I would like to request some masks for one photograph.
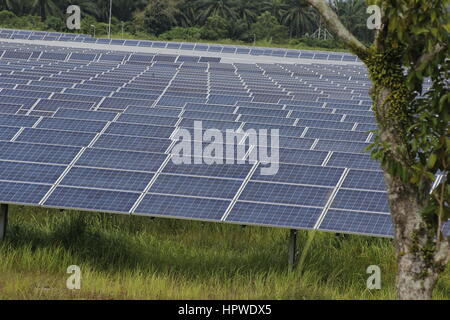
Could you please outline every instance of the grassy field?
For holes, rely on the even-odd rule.
[[[288,230],[181,221],[73,212],[11,206],[10,211],[9,227],[6,240],[0,246],[0,299],[391,299],[395,297],[394,287],[395,260],[391,240],[356,236],[340,237],[327,233],[299,232],[299,250],[304,253],[304,262],[292,272],[287,271]],[[370,265],[379,265],[382,271],[382,290],[366,290],[366,268]],[[69,265],[79,265],[82,272],[82,290],[71,291],[66,288],[67,275],[66,270]],[[440,280],[435,295],[436,299],[450,299],[450,269]],[[304,248],[308,238],[312,240],[309,249]]]

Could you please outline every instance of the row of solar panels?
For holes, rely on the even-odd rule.
[[[22,60],[35,59],[46,60],[67,61],[110,62],[114,62],[121,63],[125,61],[132,63],[136,63],[149,64],[154,61],[169,62],[178,62],[206,63],[211,62],[218,63],[221,61],[221,57],[191,56],[180,56],[159,54],[157,55],[131,54],[132,55],[110,54],[70,53],[38,51],[32,51],[0,50],[0,58],[7,59]]]
[[[201,75],[194,69],[183,70],[169,63],[163,68],[137,65],[35,61],[23,61],[0,63],[0,86],[13,84],[13,88],[4,88],[0,93],[0,109],[7,110],[0,117],[0,201],[53,207],[215,221],[391,236],[392,232],[383,179],[377,163],[361,150],[370,139],[371,134],[356,131],[357,123],[347,122],[366,118],[350,118],[352,111],[356,117],[366,116],[370,106],[362,96],[367,94],[366,83],[351,82],[354,88],[343,87],[345,80],[332,78],[343,67],[293,66],[288,70],[282,67],[233,65],[234,72],[211,70]],[[265,165],[251,162],[244,165],[174,165],[171,159],[174,148],[174,135],[180,127],[191,131],[195,120],[202,120],[203,128],[264,129],[280,129],[280,169],[276,176],[261,176],[259,168]],[[276,96],[288,88],[306,100],[278,99],[278,103],[265,103],[250,101],[263,92]],[[210,101],[224,104],[194,103],[188,93],[206,95]],[[336,89],[349,92],[356,100],[330,98],[326,92],[337,95]],[[249,159],[256,151],[248,145],[244,157]],[[294,71],[305,75],[303,80],[290,76]],[[316,128],[321,125],[346,126],[332,129]],[[216,89],[234,93],[210,95]],[[121,92],[129,98],[109,96]],[[308,71],[319,74],[308,77]],[[294,124],[289,118],[297,116]],[[182,94],[164,97],[170,93]]]
[[[7,39],[18,39],[74,42],[124,46],[147,47],[162,49],[169,49],[216,53],[239,54],[243,54],[257,56],[266,56],[292,58],[356,62],[359,59],[353,55],[345,53],[327,52],[321,52],[294,50],[288,50],[268,48],[251,47],[218,45],[199,43],[171,42],[139,40],[127,40],[115,39],[93,38],[86,35],[36,31],[0,29],[0,38]]]
[[[34,119],[39,125],[11,134],[15,143],[0,143],[2,158],[0,169],[5,185],[14,190],[11,183],[33,182],[33,186],[20,184],[21,189],[36,192],[37,185],[48,192],[74,156],[80,154],[81,148],[68,147],[85,132],[92,131],[84,146],[89,146],[60,182],[53,195],[43,202],[43,193],[28,194],[7,192],[1,195],[3,201],[9,197],[27,204],[31,201],[49,206],[108,211],[126,213],[131,211],[135,203],[154,175],[163,166],[158,178],[145,193],[144,197],[161,198],[161,205],[152,206],[150,201],[140,209],[135,209],[134,213],[205,220],[217,220],[225,214],[218,207],[201,208],[196,206],[211,202],[229,201],[234,198],[245,177],[249,176],[251,165],[227,166],[190,165],[182,166],[166,161],[169,157],[171,140],[167,138],[145,138],[153,151],[138,152],[132,146],[143,146],[144,138],[117,135],[103,130],[99,137],[90,125],[80,129],[81,122],[64,119]],[[361,168],[348,160],[355,159],[354,155],[342,153],[333,153],[334,158],[323,163],[312,162],[307,165],[280,164],[279,173],[274,176],[263,176],[254,169],[236,204],[244,209],[229,213],[236,218],[224,221],[230,222],[235,219],[241,223],[302,228],[313,228],[319,216],[304,215],[311,210],[320,215],[333,192],[337,190],[331,208],[327,210],[325,217],[331,212],[326,230],[342,231],[391,236],[390,223],[384,190],[384,182],[381,172],[353,170],[347,168]],[[298,150],[293,158],[307,162],[304,151]],[[377,221],[375,225],[361,222],[362,217]],[[52,137],[64,137],[68,140],[53,141]],[[188,208],[172,207],[172,201]],[[66,128],[62,131],[52,129],[58,121],[56,126]],[[337,217],[345,217],[350,220],[345,223]],[[33,134],[41,139],[28,140]],[[120,196],[117,200],[110,202],[112,196]],[[65,131],[74,128],[81,131]]]

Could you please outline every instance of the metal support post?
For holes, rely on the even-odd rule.
[[[297,239],[297,230],[291,229],[290,232],[289,242],[288,253],[288,261],[289,271],[292,271],[294,268],[296,261],[297,249],[296,245]]]
[[[8,210],[8,205],[6,204],[1,204],[0,207],[0,241],[2,241],[5,239],[7,226]]]

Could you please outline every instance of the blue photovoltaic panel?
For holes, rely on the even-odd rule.
[[[59,185],[95,188],[128,191],[143,191],[153,176],[153,173],[136,172],[112,170],[77,167],[73,167],[67,174]]]
[[[256,130],[265,129],[270,134],[271,130],[278,130],[279,134],[279,136],[294,137],[300,137],[304,131],[304,128],[300,127],[287,126],[275,125],[268,124],[252,123],[245,123],[244,128],[242,129],[247,130],[252,129]]]
[[[146,137],[163,138],[169,138],[174,131],[174,127],[161,126],[149,125],[136,124],[126,123],[111,123],[111,124],[104,133],[111,134]]]
[[[80,148],[76,147],[46,145],[24,143],[4,142],[0,142],[0,154],[2,160],[8,160],[23,161],[43,163],[68,164],[73,160],[80,150]]]
[[[68,146],[88,146],[90,142],[95,138],[95,134],[79,132],[63,131],[54,130],[36,129],[27,128],[17,137],[16,141],[35,143],[50,144]]]
[[[319,140],[314,149],[316,150],[331,151],[336,151],[352,153],[366,153],[365,149],[370,145],[368,143],[358,142],[339,141],[331,140]]]
[[[345,179],[342,185],[343,188],[361,189],[385,191],[386,187],[383,174],[381,171],[370,171],[354,170],[350,170]]]
[[[98,148],[113,149],[123,150],[138,151],[151,152],[164,153],[169,147],[172,141],[167,139],[148,138],[129,136],[112,135],[106,134],[102,134],[97,140],[92,147]]]
[[[382,192],[375,192],[354,190],[340,189],[337,194],[332,204],[331,203],[331,208],[336,209],[346,209],[358,211],[389,212],[386,193]]]
[[[390,215],[386,214],[371,213],[350,211],[333,210],[329,210],[326,215],[319,228],[319,230],[338,232],[345,232],[381,236],[393,236],[393,229]]]
[[[252,164],[241,164],[237,165],[233,164],[195,164],[193,158],[191,164],[176,164],[172,161],[169,161],[163,169],[163,173],[177,174],[184,175],[200,176],[211,177],[218,177],[240,179],[244,179],[249,173],[252,167]]]
[[[367,72],[363,66],[307,64],[239,63],[220,63],[221,57],[193,57],[159,54],[134,54],[126,52],[70,48],[24,47],[13,44],[0,46],[0,55],[6,50],[4,63],[0,62],[0,164],[0,181],[13,181],[9,189],[36,188],[36,195],[9,194],[5,202],[37,204],[60,176],[68,164],[74,163],[47,201],[45,206],[126,213],[137,206],[136,214],[219,221],[224,218],[225,222],[311,229],[325,213],[320,230],[378,235],[391,235],[383,175],[378,164],[365,151],[369,135],[366,131],[374,129]],[[279,149],[267,150],[273,158],[278,151],[280,163],[265,164],[223,165],[191,164],[177,165],[170,160],[171,137],[178,128],[186,128],[192,133],[195,120],[202,120],[203,128],[225,129],[260,130],[279,130]],[[162,48],[297,58],[355,61],[356,57],[340,53],[238,47],[228,46],[94,38],[45,32],[28,32],[25,36],[31,35],[45,39]],[[274,175],[264,175],[261,170],[270,168],[278,173]],[[259,147],[276,142],[269,137],[268,142],[258,141]],[[242,193],[234,205],[229,207],[239,189]],[[329,209],[324,207],[332,193],[334,197]],[[261,154],[254,147],[250,159]],[[141,194],[151,181],[150,191],[145,195]],[[243,144],[245,150],[249,150],[249,138]],[[14,31],[14,37],[21,38],[22,32]],[[154,181],[150,180],[158,170],[159,175]]]
[[[0,103],[0,113],[7,114],[13,114],[17,112],[22,106],[23,105],[8,104]],[[0,86],[1,88],[1,84]]]
[[[156,180],[148,192],[155,193],[159,193],[171,195],[178,195],[193,196],[213,198],[232,199],[244,181],[234,180],[215,179],[196,177],[181,176],[161,174]]]
[[[76,163],[77,166],[85,166],[103,168],[145,171],[156,172],[167,157],[166,154],[149,153],[101,149],[87,149]]]
[[[336,186],[344,171],[342,168],[334,168],[314,166],[293,165],[287,164],[280,164],[277,173],[273,175],[262,175],[260,170],[262,165],[256,170],[251,179],[257,181],[277,182],[298,184],[322,186],[332,187]]]
[[[0,181],[0,201],[3,203],[30,204],[35,204],[36,206],[49,190],[51,186],[49,185],[30,184],[11,182],[6,182]]]
[[[251,115],[242,115],[239,119],[239,121],[246,122],[269,124],[278,125],[284,125],[286,126],[293,125],[295,121],[296,120],[291,118],[271,117],[267,117]]]
[[[4,114],[6,115],[0,115],[0,126],[22,127],[30,127],[34,125],[39,119],[38,117],[29,117],[22,115],[9,115]]]
[[[277,203],[319,207],[323,207],[326,203],[333,190],[332,188],[314,187],[293,185],[281,184],[274,184],[259,182],[249,182],[238,199],[242,200],[260,202]]]
[[[340,130],[321,129],[317,128],[309,128],[304,137],[310,138],[321,139],[339,140],[346,141],[353,141],[366,142],[368,135],[368,133],[360,132],[356,132]]]
[[[129,106],[125,111],[124,113],[135,114],[140,114],[150,116],[172,117],[178,117],[181,113],[182,109],[180,108],[153,108],[143,107]]]
[[[448,237],[450,236],[450,222],[448,222],[444,224],[443,230],[443,234]]]
[[[99,121],[93,121],[73,119],[49,118],[45,118],[38,124],[37,128],[53,129],[66,130],[81,132],[92,132],[97,133],[101,131],[105,126],[107,122]]]
[[[55,111],[59,109],[57,108],[68,108],[79,109],[88,110],[92,107],[94,103],[88,102],[77,101],[57,100],[51,99],[53,100],[40,100],[34,108],[34,110],[49,111]]]
[[[236,223],[286,227],[310,229],[313,228],[321,213],[322,209],[317,208],[297,207],[281,205],[276,205],[255,203],[243,202],[238,201],[230,212],[225,221]]]
[[[139,193],[135,193],[90,189],[86,189],[67,187],[57,187],[51,194],[49,198],[45,201],[44,205],[52,207],[80,209],[100,211],[107,211],[125,213],[129,211],[139,197]]]
[[[278,149],[279,157],[279,161],[282,163],[298,164],[313,165],[321,165],[324,161],[328,154],[327,152],[307,150],[295,149],[290,149],[282,148]],[[258,152],[254,148],[252,152]],[[271,150],[273,152],[276,150]],[[273,158],[273,153],[271,154]]]
[[[371,159],[369,155],[365,154],[358,154],[344,153],[334,152],[331,157],[327,163],[327,166],[344,167],[357,169],[380,170],[380,165],[375,161]]]
[[[187,197],[169,196],[165,195],[147,194],[135,211],[136,214],[144,215],[157,216],[175,217],[189,219],[210,220],[219,221],[230,204],[230,200],[203,199]]]
[[[54,115],[53,117],[58,118],[77,119],[88,120],[111,121],[115,118],[117,114],[112,112],[107,112],[91,111],[72,109],[68,109],[60,108]]]
[[[47,184],[54,184],[61,174],[62,174],[66,167],[64,166],[49,165],[30,163],[21,163],[6,161],[0,161],[0,174],[1,180],[6,180],[18,182],[40,183]]]
[[[210,129],[226,130],[228,129],[233,130],[237,130],[241,126],[240,122],[223,121],[209,120],[202,120],[190,119],[184,118],[179,124],[180,127],[187,128],[194,128],[195,126],[195,122],[197,122],[205,129]]]
[[[117,121],[119,122],[134,123],[151,125],[166,126],[173,126],[178,122],[178,118],[176,117],[172,117],[150,116],[143,115],[127,114],[123,114],[121,115],[120,115]]]
[[[182,117],[185,118],[193,119],[206,120],[214,120],[231,121],[235,121],[237,117],[237,114],[221,113],[208,112],[192,111],[187,111],[183,113]]]
[[[19,130],[19,128],[9,127],[0,127],[0,140],[9,140],[13,138]]]

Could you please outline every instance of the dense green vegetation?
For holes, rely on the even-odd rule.
[[[394,279],[395,275],[395,256],[391,240],[357,236],[339,237],[330,233],[300,232],[298,241],[300,253],[305,253],[304,263],[291,272],[287,272],[287,253],[288,231],[283,229],[251,227],[161,219],[75,212],[70,212],[13,206],[10,211],[10,223],[5,242],[0,244],[0,299],[223,299],[395,299]],[[70,291],[65,287],[68,276],[66,270],[69,265],[79,265],[82,273],[81,291]],[[368,290],[366,268],[371,265],[378,265],[382,272],[382,290]],[[450,269],[441,278],[435,291],[435,299],[450,299]],[[306,249],[308,237],[312,239],[310,248]]]
[[[217,41],[226,39],[246,43],[288,44],[292,46],[304,45],[328,48],[338,48],[342,45],[335,39],[318,39],[315,33],[321,25],[321,20],[316,11],[303,0],[134,0],[113,0],[112,32],[127,38],[133,37],[142,38],[158,38],[166,40],[205,41]],[[96,26],[96,35],[101,36],[107,34],[109,14],[109,0],[0,0],[0,25],[4,27],[50,30],[67,32],[64,17],[67,6],[71,4],[80,5],[82,12],[82,20],[81,33],[93,34],[92,24]],[[366,27],[366,5],[364,0],[333,0],[333,7],[348,28],[364,42],[370,42],[374,36]]]

